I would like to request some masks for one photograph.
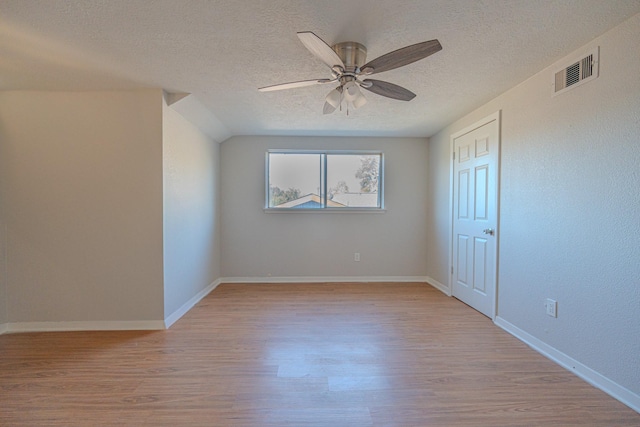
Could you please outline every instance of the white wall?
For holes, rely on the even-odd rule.
[[[164,308],[165,318],[170,316],[220,277],[219,166],[219,144],[209,138],[172,108],[163,103],[164,235]]]
[[[427,239],[425,226],[427,183],[426,169],[427,139],[379,138],[292,137],[232,137],[221,144],[222,216],[222,276],[227,277],[414,277],[425,277],[426,243]],[[321,149],[382,150],[385,155],[385,195],[386,213],[265,213],[263,209],[265,200],[265,152],[269,149]],[[354,252],[361,252],[361,262],[354,262]]]
[[[448,233],[450,160],[449,153],[450,135],[496,111],[502,110],[501,211],[499,234],[500,250],[498,316],[553,349],[591,369],[631,392],[631,400],[640,401],[640,172],[640,89],[638,44],[640,40],[640,14],[631,19],[497,98],[457,121],[430,139],[429,150],[430,180],[434,188],[430,193],[428,275],[448,284],[449,237]],[[598,44],[600,49],[600,77],[556,97],[551,96],[552,72]],[[545,297],[558,300],[558,319],[548,317],[544,310]]]
[[[0,92],[0,225],[6,226],[6,249],[9,261],[5,297],[9,303],[7,317],[9,323],[161,320],[163,316],[162,215],[162,107],[160,90],[123,92]]]

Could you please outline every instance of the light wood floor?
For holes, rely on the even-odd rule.
[[[640,415],[533,351],[470,308],[424,284],[333,284],[221,285],[168,331],[142,332],[83,332],[12,334],[0,336],[0,426],[190,426],[458,426],[640,426]]]

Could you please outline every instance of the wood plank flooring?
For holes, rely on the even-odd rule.
[[[169,330],[149,332],[83,332],[8,334],[0,336],[0,426],[332,426],[640,426],[640,415],[527,347],[472,309],[424,284],[384,283],[344,284],[222,284]]]

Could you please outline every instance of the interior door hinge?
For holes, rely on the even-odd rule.
[[[454,272],[454,268],[452,265],[451,269],[451,273],[453,276]]]
[[[454,161],[456,156],[455,155],[455,150],[453,153],[453,159]]]

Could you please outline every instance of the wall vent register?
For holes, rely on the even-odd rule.
[[[599,47],[595,49],[576,61],[554,73],[554,96],[594,79],[598,77],[599,65]]]

